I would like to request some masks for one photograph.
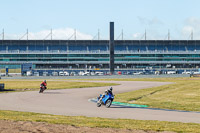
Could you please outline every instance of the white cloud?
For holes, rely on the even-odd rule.
[[[183,35],[187,35],[191,34],[192,31],[194,31],[194,27],[187,25],[182,28],[182,33]]]
[[[142,25],[147,26],[144,28],[147,28],[147,39],[154,40],[154,39],[159,40],[164,40],[168,39],[167,32],[166,30],[166,34],[163,30],[163,28],[170,28],[172,32],[171,31],[171,35],[170,39],[185,39],[183,40],[191,39],[191,34],[193,31],[193,39],[200,39],[200,18],[196,17],[190,17],[185,20],[182,24],[178,24],[181,25],[183,24],[183,26],[177,29],[172,28],[170,27],[166,27],[164,23],[160,20],[156,18],[154,18],[150,19],[138,16],[137,18]],[[132,35],[134,39],[144,39],[144,32],[142,33],[137,33]],[[176,33],[174,36],[174,32]]]
[[[140,33],[136,33],[132,35],[134,39],[138,40],[142,39],[142,34]]]
[[[149,40],[167,40],[168,39],[167,32],[166,35],[162,34],[159,32],[155,30],[146,30],[146,39]],[[132,35],[132,36],[134,40],[144,40],[145,38],[145,31],[142,33],[136,33]]]
[[[142,25],[146,25],[150,26],[155,25],[163,25],[164,23],[160,20],[157,18],[148,19],[143,17],[138,16],[137,18]]]
[[[57,39],[66,40],[71,39],[71,40],[75,39],[74,34],[75,36],[75,30],[71,28],[64,28],[62,29],[53,29],[52,32],[52,39]],[[35,32],[30,32],[28,33],[28,37],[30,40],[33,39],[41,40],[46,39],[46,40],[51,39],[51,34],[50,36],[51,30],[41,30],[43,31]],[[76,31],[76,39],[79,40],[90,40],[94,37],[92,35],[86,34],[77,30]],[[17,40],[21,38],[22,40],[27,39],[27,37],[24,32],[24,34],[5,34],[5,39],[17,39]],[[25,35],[24,37],[22,36]]]
[[[140,24],[141,24],[143,28],[146,28],[146,39],[149,40],[165,40],[167,32],[166,31],[166,35],[163,31],[164,30],[163,28],[165,27],[165,23],[160,20],[159,19],[155,17],[150,19],[145,17],[138,16],[137,19],[138,19]],[[142,32],[133,34],[132,37],[135,39],[139,39],[140,41],[140,39],[144,40],[145,38],[145,31]]]
[[[181,36],[186,39],[190,39],[192,31],[193,33],[194,39],[200,39],[200,18],[193,17],[189,17],[191,18],[186,19],[184,23],[184,25],[181,32]]]

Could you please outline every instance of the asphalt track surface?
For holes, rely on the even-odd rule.
[[[137,108],[118,106],[111,106],[109,109],[104,106],[100,107],[101,108],[96,107],[96,103],[88,101],[89,99],[97,97],[101,93],[109,87],[94,87],[92,88],[81,88],[57,90],[47,90],[42,94],[37,91],[7,93],[0,94],[0,110],[12,110],[17,111],[32,112],[50,114],[72,116],[82,116],[95,117],[112,118],[116,119],[117,118],[127,119],[148,120],[171,121],[175,122],[194,123],[200,123],[200,112],[194,112],[180,111],[159,109],[145,108]],[[119,83],[122,85],[114,86],[113,92],[114,94],[136,90],[141,89],[163,85],[170,84],[165,82],[157,82],[135,81],[99,81],[102,82],[106,82]]]

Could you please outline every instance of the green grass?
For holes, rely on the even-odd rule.
[[[23,121],[44,122],[55,124],[64,124],[71,125],[79,127],[94,127],[109,128],[113,128],[130,129],[143,130],[148,131],[146,130],[160,131],[164,131],[185,132],[192,132],[196,133],[200,132],[200,124],[190,123],[169,122],[159,121],[149,121],[139,120],[119,119],[114,119],[98,118],[94,117],[74,116],[67,116],[53,115],[34,113],[27,112],[7,111],[0,111],[0,119],[5,120]]]
[[[151,107],[157,108],[170,109],[182,110],[195,111],[200,111],[200,78],[155,78],[153,79],[100,79],[103,80],[128,81],[154,81],[169,82],[173,82],[173,84],[166,85],[158,87],[149,88],[115,95],[115,101],[125,102],[139,104],[145,104]],[[129,120],[131,119],[111,119],[90,117],[78,116],[63,116],[53,115],[34,113],[23,112],[9,111],[0,111],[0,119],[6,120],[23,121],[45,122],[49,123],[58,124],[64,124],[76,126],[80,127],[82,126],[91,127],[114,128],[130,129],[143,130],[163,131],[186,132],[193,132],[200,133],[200,124],[190,123],[169,122],[159,121]],[[39,80],[2,80],[0,81],[6,83],[6,89],[18,88],[20,90],[27,87],[28,88],[38,89],[38,87],[41,81]],[[81,82],[71,82],[68,80],[48,80],[48,85],[51,89],[60,88],[58,89],[71,88],[87,87],[91,82],[87,83]],[[92,84],[95,86],[100,84],[103,85],[110,86],[110,84],[96,83],[98,84]],[[96,79],[88,79],[91,80],[98,80]]]
[[[130,92],[119,94],[116,95],[115,100],[120,102],[124,102],[138,104],[148,105],[149,107],[167,109],[183,110],[190,111],[196,111],[200,112],[200,79],[198,78],[162,78],[160,79],[137,79],[134,81],[156,81],[169,82],[173,82],[172,84],[156,87],[144,89]]]
[[[111,83],[104,83],[86,82],[77,82],[65,80],[47,80],[47,88],[50,89],[65,89],[78,88],[95,87],[110,86],[117,85],[119,84]],[[4,83],[5,85],[5,89],[10,90],[20,91],[35,90],[39,90],[40,85],[42,81],[43,80],[1,80],[0,83]]]
[[[21,73],[21,69],[9,69],[8,72],[11,73]],[[2,73],[5,73],[7,71],[4,69],[0,69],[1,74]]]

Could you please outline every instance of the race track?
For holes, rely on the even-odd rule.
[[[100,117],[107,118],[123,118],[127,119],[148,120],[171,121],[177,122],[192,123],[200,123],[200,112],[175,111],[173,110],[152,109],[146,108],[132,108],[115,106],[111,106],[111,108],[107,108],[103,106],[99,108],[96,107],[96,103],[88,101],[88,99],[95,98],[106,89],[109,87],[94,87],[92,88],[66,89],[67,90],[46,90],[43,94],[39,94],[38,91],[22,92],[8,93],[4,93],[0,94],[0,110],[9,110],[22,111],[42,113],[59,115],[76,116]],[[165,82],[161,82],[127,81],[102,81],[105,82],[119,83],[122,85],[114,86],[113,94],[124,92],[147,88],[157,86],[169,84]]]

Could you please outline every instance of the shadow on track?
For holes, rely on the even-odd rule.
[[[0,90],[0,92],[13,91],[17,91],[13,89],[2,89],[4,90]]]
[[[167,109],[153,108],[148,108],[140,107],[136,107],[122,106],[118,106],[115,105],[110,107],[111,108],[137,108],[142,109],[155,110],[169,111],[176,112],[187,112],[200,113],[200,112],[190,111],[179,110]]]

